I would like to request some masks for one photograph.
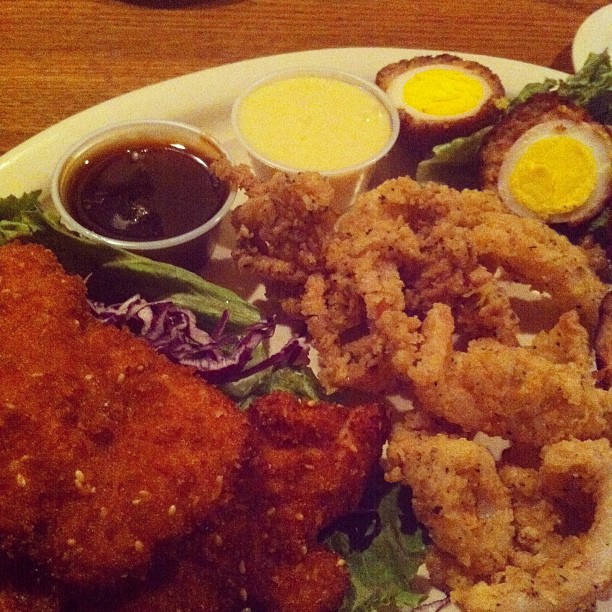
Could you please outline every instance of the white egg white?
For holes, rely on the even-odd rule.
[[[538,124],[525,132],[512,144],[505,156],[500,169],[497,188],[501,198],[508,207],[516,213],[526,217],[543,218],[515,198],[510,186],[510,176],[519,160],[526,152],[529,146],[541,139],[561,133],[577,140],[590,149],[595,160],[596,168],[595,185],[585,202],[570,211],[550,215],[542,220],[551,223],[575,223],[595,216],[609,197],[612,190],[612,139],[595,125],[584,122],[576,122],[565,120],[553,120]]]
[[[393,80],[387,89],[387,93],[393,101],[397,108],[403,110],[411,116],[417,119],[425,120],[429,122],[443,122],[451,118],[455,120],[466,118],[477,114],[492,94],[492,90],[490,86],[484,78],[474,72],[453,64],[428,64],[411,69],[404,72]],[[422,72],[431,70],[436,69],[449,70],[463,73],[477,80],[482,84],[483,90],[483,94],[479,103],[471,109],[465,112],[448,115],[437,115],[426,113],[406,104],[403,94],[404,84],[415,75]]]

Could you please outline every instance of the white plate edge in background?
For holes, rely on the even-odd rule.
[[[612,48],[612,4],[608,4],[600,8],[587,17],[578,28],[574,37],[572,45],[572,63],[575,71],[578,71],[584,64],[590,53],[600,53],[608,48]]]

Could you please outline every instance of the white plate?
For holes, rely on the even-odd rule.
[[[609,4],[599,9],[586,18],[577,31],[572,44],[572,62],[575,70],[578,71],[584,64],[590,52],[596,53],[600,53],[607,49],[612,50],[612,4]]]
[[[418,55],[438,54],[443,51],[394,48],[335,48],[264,57],[205,70],[152,85],[110,100],[71,117],[42,132],[0,157],[0,197],[41,189],[43,201],[49,197],[49,180],[55,165],[67,148],[90,132],[108,124],[132,119],[149,118],[175,119],[187,122],[199,127],[219,140],[227,149],[236,162],[247,161],[246,153],[242,150],[232,131],[230,117],[232,102],[247,85],[273,71],[300,66],[326,66],[352,73],[363,78],[373,80],[378,70],[387,64]],[[455,53],[462,57],[484,63],[499,75],[509,96],[513,96],[528,82],[540,81],[546,78],[565,78],[566,73],[512,60],[469,54]],[[236,287],[228,278],[231,274],[231,267],[219,261],[215,271],[206,277],[214,280],[225,279],[227,285],[244,295],[249,289]],[[598,608],[601,612],[612,612],[612,603],[607,602]]]
[[[222,142],[237,161],[246,160],[232,132],[230,121],[230,110],[232,102],[247,84],[273,71],[304,65],[328,66],[350,72],[367,79],[374,79],[376,72],[386,64],[416,55],[438,53],[434,51],[391,48],[339,48],[335,49],[300,52],[260,58],[222,66],[190,74],[146,87],[105,102],[73,116],[42,132],[0,157],[0,197],[41,188],[47,197],[50,175],[58,159],[69,146],[91,131],[110,123],[139,118],[157,118],[182,120],[200,127]],[[459,54],[466,58],[482,62],[498,73],[510,94],[515,94],[527,81],[537,81],[546,77],[559,78],[563,73],[515,61],[475,55]]]

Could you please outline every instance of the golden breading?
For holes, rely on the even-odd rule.
[[[428,552],[427,566],[434,584],[451,592],[451,600],[467,612],[512,612],[519,610],[545,612],[574,612],[594,604],[596,599],[606,597],[612,583],[612,558],[610,554],[612,482],[610,476],[612,454],[608,440],[563,441],[543,447],[540,466],[535,469],[521,468],[502,462],[498,466],[487,449],[475,441],[453,435],[414,430],[399,424],[392,434],[386,459],[387,479],[412,486],[415,512],[429,530],[433,543]]]
[[[452,598],[466,610],[476,612],[524,610],[542,612],[571,612],[588,609],[599,599],[607,599],[612,585],[612,557],[610,550],[612,519],[612,485],[610,478],[612,454],[608,440],[583,441],[569,440],[545,447],[542,451],[542,464],[538,471],[501,467],[500,474],[512,496],[517,536],[511,561],[503,571],[492,575],[490,579],[457,589]],[[575,520],[580,511],[586,515],[583,524]]]
[[[612,292],[608,292],[604,297],[600,306],[600,315],[595,335],[594,346],[598,369],[597,374],[597,378],[599,382],[604,388],[609,389],[612,385]]]
[[[484,576],[503,569],[509,560],[514,534],[513,518],[510,497],[498,474],[493,456],[486,448],[466,439],[448,434],[412,430],[401,423],[394,427],[386,457],[386,478],[391,482],[400,482],[411,487],[413,508],[416,516],[427,527],[436,547],[453,556],[469,572],[477,576]]]
[[[549,297],[542,300],[540,309],[552,313],[551,320],[570,310],[578,310],[582,324],[591,332],[598,321],[599,304],[607,289],[593,270],[586,252],[538,220],[523,218],[509,212],[494,193],[471,190],[460,191],[432,183],[422,185],[407,177],[390,180],[360,196],[353,206],[336,220],[312,216],[315,179],[308,176],[307,187],[300,180],[276,175],[272,180],[258,184],[257,195],[250,197],[234,214],[240,237],[233,253],[240,267],[262,274],[270,297],[282,282],[282,305],[287,313],[305,322],[319,356],[320,378],[329,388],[352,387],[392,391],[407,378],[408,369],[418,360],[417,353],[424,350],[424,322],[429,315],[429,334],[441,312],[436,304],[446,304],[450,308],[455,330],[465,340],[489,336],[508,346],[516,346],[521,329],[520,311],[509,281],[527,285]],[[283,230],[274,230],[274,220],[285,217],[284,201],[288,191],[291,195],[291,223],[282,223]],[[329,198],[323,178],[318,179],[324,209],[329,210]],[[309,259],[302,258],[300,239],[309,226],[311,239],[304,248]]]
[[[381,68],[376,76],[376,84],[388,93],[394,82],[408,77],[407,73],[422,68],[440,68],[448,70],[459,70],[480,79],[487,90],[484,99],[478,107],[457,115],[437,116],[412,109],[393,97],[392,100],[398,108],[400,119],[400,130],[408,149],[419,151],[426,151],[437,144],[448,142],[457,137],[467,136],[497,121],[503,113],[505,91],[500,78],[487,67],[477,62],[468,60],[449,54],[442,54],[433,56],[420,56],[409,59],[404,59]],[[438,97],[450,96],[448,83],[442,83],[431,95]]]
[[[88,311],[83,280],[65,274],[52,253],[38,246],[11,244],[0,248],[0,430],[3,442],[0,448],[0,546],[5,550],[30,556],[63,580],[76,583],[103,583],[146,570],[155,548],[167,539],[184,535],[205,519],[218,504],[223,488],[228,485],[242,455],[247,429],[244,417],[226,396],[197,378],[189,369],[175,365],[128,332],[97,322]]]
[[[318,173],[304,172],[290,178],[280,174],[271,177],[270,184],[257,182],[244,166],[233,167],[222,160],[215,163],[215,171],[222,179],[235,182],[247,191],[251,205],[247,207],[237,207],[232,216],[232,222],[238,234],[238,246],[234,255],[240,262],[240,266],[284,283],[303,284],[309,274],[318,270],[323,265],[320,244],[331,230],[340,213],[333,207],[333,189]]]
[[[376,404],[348,407],[332,404],[300,401],[286,393],[274,393],[255,402],[247,412],[255,434],[250,442],[254,453],[245,466],[236,499],[210,528],[201,552],[209,564],[219,567],[228,584],[236,583],[246,594],[249,607],[276,612],[320,612],[336,610],[340,605],[348,587],[348,574],[340,559],[316,540],[320,530],[356,507],[367,483],[378,463],[388,431],[387,419],[383,406]],[[226,554],[228,548],[234,551],[234,560]],[[236,567],[245,570],[236,576]],[[215,546],[215,542],[223,542],[222,547]]]
[[[186,612],[238,612],[244,608],[234,591],[227,592],[216,570],[211,570],[173,550],[172,552],[166,551],[164,558],[158,561],[151,574],[147,579],[120,585],[119,591],[116,584],[107,585],[107,590],[83,591],[68,592],[63,602],[63,611],[78,612],[174,612],[178,610]]]
[[[234,488],[226,492],[224,502],[201,528],[177,544],[146,581],[134,589],[101,593],[85,593],[73,603],[73,610],[134,612],[149,610],[205,610],[209,612],[250,609],[271,612],[333,612],[340,607],[349,586],[348,571],[342,560],[318,541],[320,531],[356,507],[371,476],[378,466],[384,441],[389,430],[386,408],[381,404],[367,404],[348,407],[323,402],[301,401],[286,393],[277,392],[255,401],[246,412],[250,424],[249,457],[244,461]]]
[[[591,352],[587,332],[580,324],[574,311],[562,316],[557,326],[549,332],[541,332],[530,347],[509,347],[487,338],[473,340],[464,351],[452,351],[451,328],[447,329],[447,339],[436,344],[440,350],[432,366],[419,365],[426,370],[426,377],[414,369],[412,377],[415,401],[419,407],[429,413],[461,427],[465,433],[474,434],[480,431],[492,436],[500,436],[514,443],[538,447],[568,438],[587,439],[612,435],[609,423],[612,419],[612,393],[596,387],[592,369]]]

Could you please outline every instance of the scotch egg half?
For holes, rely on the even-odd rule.
[[[499,195],[508,207],[519,214],[539,218],[549,223],[577,223],[594,217],[602,208],[610,196],[612,188],[612,149],[610,136],[596,125],[584,122],[578,123],[567,121],[549,121],[533,127],[523,134],[508,150],[499,172],[498,185]]]
[[[612,197],[612,136],[605,126],[594,121],[586,110],[562,98],[554,92],[536,95],[515,108],[489,132],[480,151],[482,188],[495,190],[509,209],[520,215],[538,218],[549,224],[577,224],[595,217]]]
[[[505,106],[504,89],[499,77],[486,67],[478,63],[447,54],[433,56],[421,56],[386,66],[377,73],[376,82],[388,95],[399,111],[402,133],[406,138],[408,145],[420,150],[448,141],[460,136],[466,136],[496,121],[501,115]]]

